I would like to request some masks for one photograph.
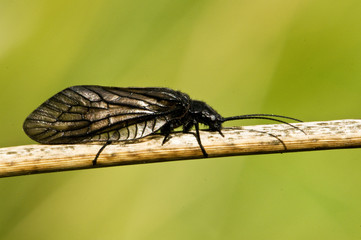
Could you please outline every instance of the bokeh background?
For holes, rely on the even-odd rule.
[[[71,85],[90,84],[113,86],[164,86],[184,91],[195,99],[204,100],[225,116],[253,113],[275,113],[312,121],[361,118],[361,1],[292,0],[222,1],[154,0],[44,1],[0,0],[0,147],[34,144],[22,131],[22,122],[31,111],[55,93]],[[325,151],[222,158],[106,168],[6,178],[0,179],[0,239],[227,239],[361,239],[361,149]],[[227,126],[260,123],[256,121],[227,123]]]

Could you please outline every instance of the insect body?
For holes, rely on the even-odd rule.
[[[208,155],[201,143],[199,131],[199,123],[207,125],[211,131],[217,131],[223,136],[221,131],[223,122],[238,119],[266,119],[288,124],[285,121],[273,118],[277,117],[300,121],[293,118],[278,115],[264,114],[254,114],[237,116],[225,118],[220,115],[212,108],[204,102],[191,99],[187,94],[167,88],[123,88],[86,85],[82,86],[75,86],[67,88],[50,98],[30,114],[25,121],[23,127],[26,134],[35,141],[47,144],[69,144],[99,142],[105,143],[98,153],[93,162],[94,166],[98,156],[105,146],[113,142],[135,140],[159,132],[165,136],[163,142],[164,143],[175,128],[182,126],[184,132],[189,132],[194,126],[196,130],[195,136],[205,158]]]

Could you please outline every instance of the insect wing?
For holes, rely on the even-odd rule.
[[[64,143],[74,143],[116,141],[130,140],[144,137],[157,131],[172,119],[182,118],[189,108],[189,99],[188,95],[166,88],[124,88],[93,86],[75,86],[66,89],[58,93],[45,102],[29,115],[25,121],[23,126],[24,130],[29,137],[38,142],[51,144]]]

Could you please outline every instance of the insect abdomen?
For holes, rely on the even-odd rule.
[[[166,122],[165,117],[155,119],[147,120],[143,122],[136,123],[128,126],[111,131],[98,134],[91,136],[85,137],[81,142],[97,142],[118,141],[122,141],[133,140],[141,138],[149,135],[159,130]]]

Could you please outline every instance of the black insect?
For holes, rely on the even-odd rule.
[[[70,144],[96,142],[105,142],[93,161],[94,166],[102,150],[109,144],[113,142],[134,140],[159,132],[164,135],[163,144],[167,141],[171,132],[176,128],[182,126],[183,132],[188,133],[194,126],[196,131],[195,136],[205,158],[208,156],[201,142],[199,131],[199,123],[207,125],[211,131],[217,131],[223,136],[221,131],[223,122],[240,119],[266,119],[288,124],[294,126],[282,120],[276,119],[275,117],[299,121],[294,118],[270,114],[257,114],[243,115],[224,118],[206,103],[201,101],[191,99],[187,94],[167,88],[126,88],[94,86],[76,86],[70,87],[58,93],[45,102],[30,114],[25,121],[23,127],[26,134],[35,141],[46,144]],[[269,134],[277,139],[284,145],[277,136]]]

